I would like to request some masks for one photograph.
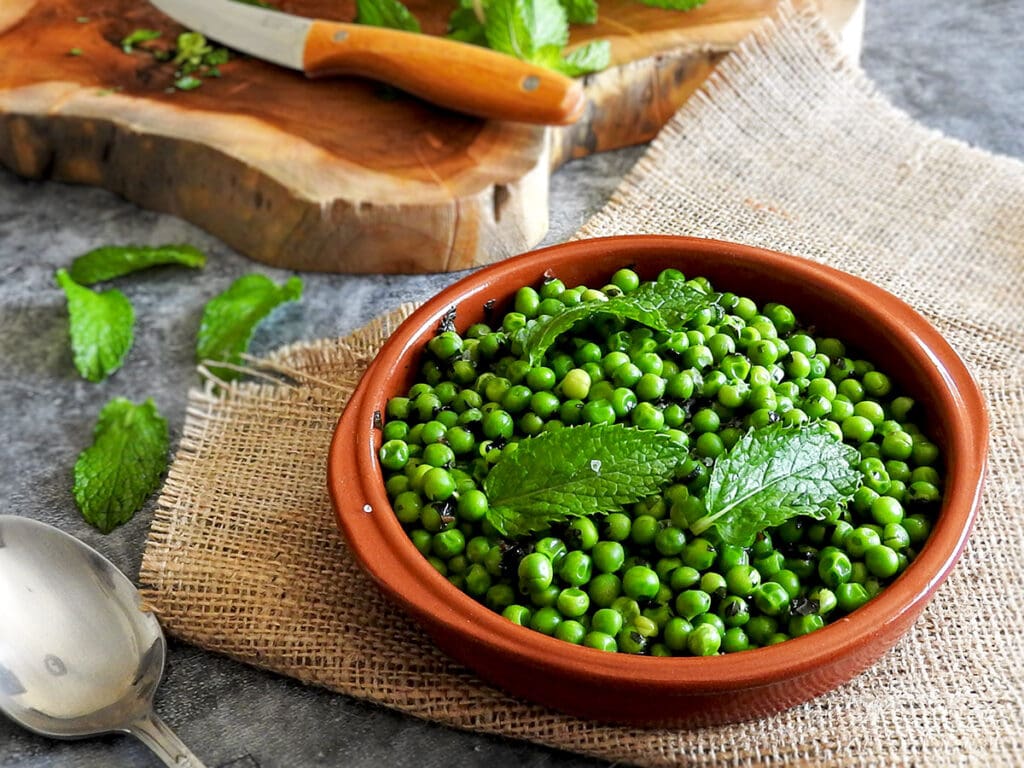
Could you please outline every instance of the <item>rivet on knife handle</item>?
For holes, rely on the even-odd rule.
[[[344,74],[363,76],[383,81],[437,104],[481,117],[544,124],[571,124],[582,115],[585,98],[579,82],[547,69],[480,47],[431,36],[374,27],[314,20],[307,36],[303,58],[304,71],[311,77]]]

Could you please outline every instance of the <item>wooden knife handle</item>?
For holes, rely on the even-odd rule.
[[[481,47],[432,36],[363,25],[315,21],[308,34],[304,52],[304,69],[309,77],[345,74],[362,76],[382,81],[436,104],[480,117],[543,124],[571,124],[582,114],[586,98],[579,82],[550,70]]]

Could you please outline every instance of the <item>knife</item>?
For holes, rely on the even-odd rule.
[[[569,124],[579,119],[586,101],[580,83],[558,73],[485,48],[439,37],[364,25],[312,19],[226,0],[150,0],[151,4],[177,22],[229,47],[281,66],[299,70],[312,78],[333,75],[356,75],[379,80],[441,106],[480,117],[543,124]]]

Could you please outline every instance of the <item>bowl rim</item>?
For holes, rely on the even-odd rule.
[[[358,561],[384,591],[426,626],[459,634],[464,643],[488,647],[493,652],[528,660],[535,669],[576,676],[583,667],[593,683],[616,687],[643,688],[653,693],[711,693],[771,684],[781,679],[808,675],[855,650],[905,616],[915,616],[946,577],[963,550],[978,512],[987,456],[988,417],[980,391],[960,357],[927,320],[900,299],[864,279],[800,257],[752,246],[710,239],[662,235],[631,235],[573,241],[543,248],[487,266],[459,280],[418,307],[391,334],[365,372],[334,432],[328,458],[328,486],[339,526]],[[390,508],[376,455],[373,402],[381,403],[389,376],[421,349],[420,335],[433,328],[451,307],[487,292],[496,274],[534,272],[540,264],[553,271],[594,249],[615,249],[627,264],[631,254],[698,252],[709,258],[753,260],[787,271],[841,298],[857,310],[876,316],[897,335],[897,345],[916,357],[947,421],[943,452],[958,471],[947,474],[942,511],[925,546],[904,572],[879,595],[854,612],[811,634],[768,647],[709,657],[650,657],[606,652],[572,644],[514,624],[446,581],[414,546]]]

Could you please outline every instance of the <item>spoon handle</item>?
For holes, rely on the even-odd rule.
[[[172,768],[206,768],[203,764],[159,717],[151,711],[129,725],[127,730],[141,741],[168,766]]]

